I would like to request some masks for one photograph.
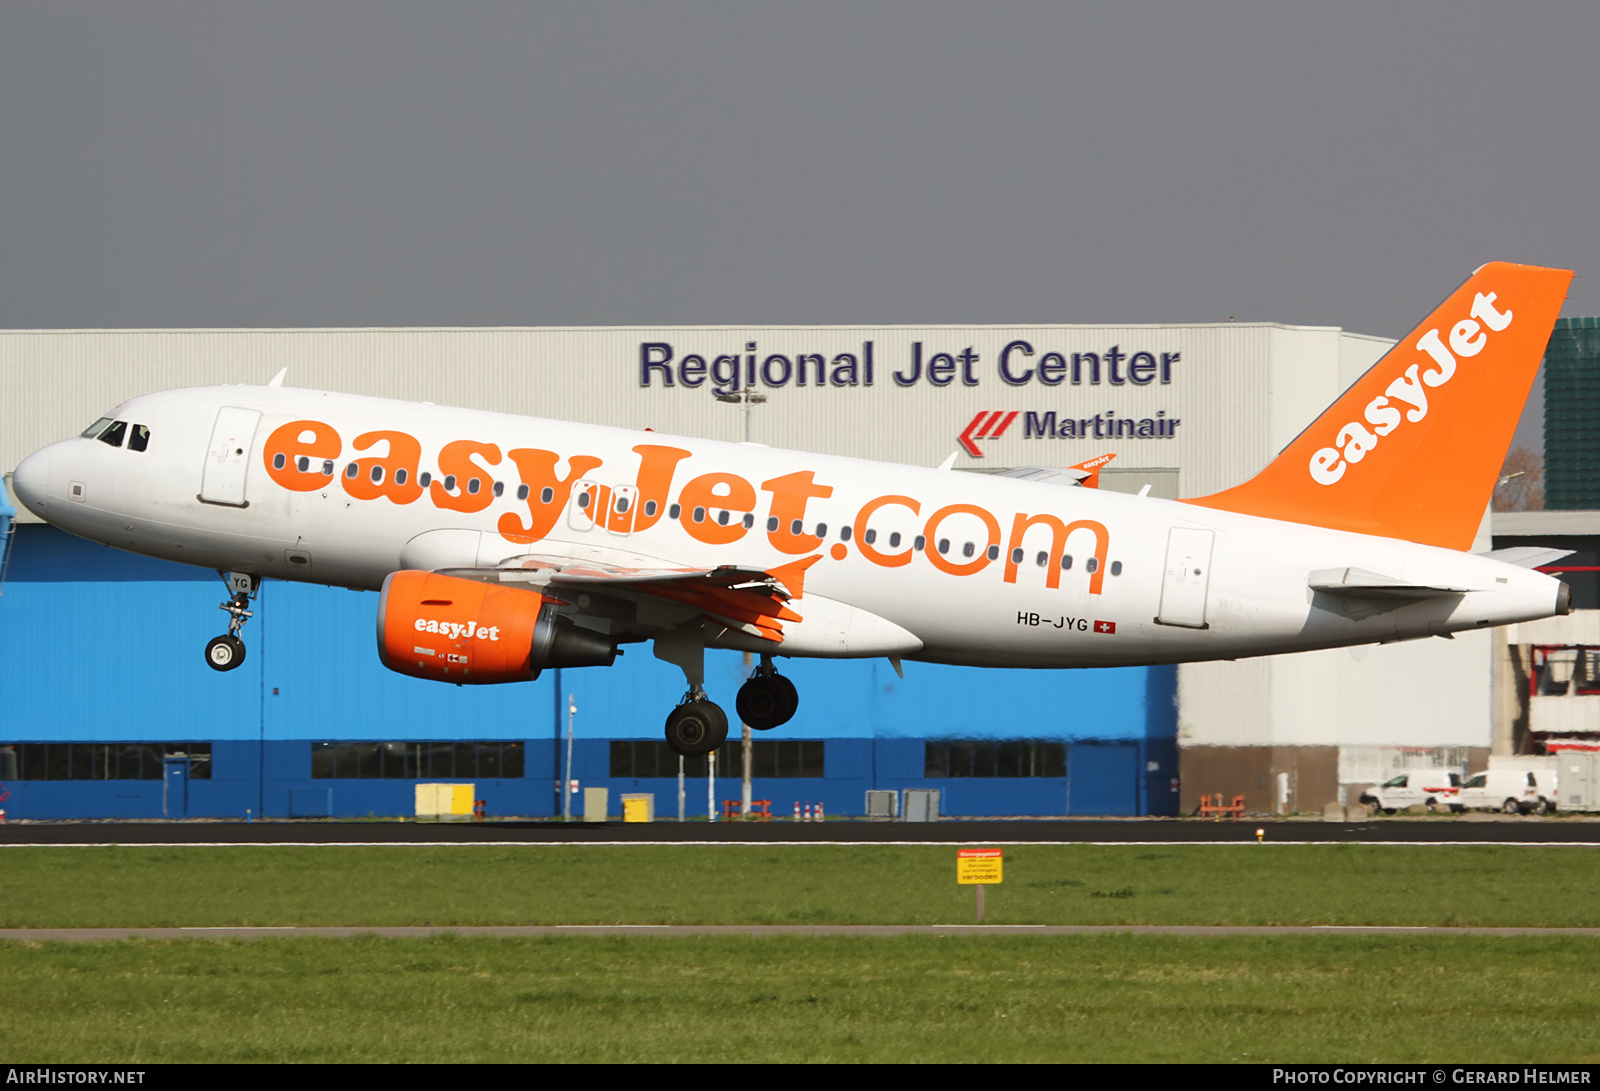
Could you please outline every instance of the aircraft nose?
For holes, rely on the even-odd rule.
[[[50,449],[46,447],[27,456],[16,468],[12,476],[12,489],[15,496],[26,508],[41,519],[46,519],[47,492],[50,467]]]

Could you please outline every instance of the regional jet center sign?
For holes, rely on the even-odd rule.
[[[667,341],[640,341],[637,347],[640,388],[705,388],[722,395],[746,390],[796,388],[839,390],[882,385],[901,388],[996,388],[1043,387],[1138,388],[1171,386],[1182,353],[1112,345],[1100,351],[1060,351],[1014,337],[988,360],[972,345],[957,349],[936,348],[916,339],[897,359],[881,359],[877,344],[869,338],[848,351],[774,352],[761,350],[756,341],[747,341],[739,352],[685,351]],[[1171,439],[1182,421],[1158,409],[1152,417],[1119,416],[1114,409],[1088,416],[1076,412],[1003,410],[981,410],[961,434],[960,443],[974,457],[983,457],[978,440],[1001,438],[1021,415],[1023,439]]]

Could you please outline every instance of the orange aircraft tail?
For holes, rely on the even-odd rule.
[[[1217,509],[1464,550],[1471,547],[1573,274],[1568,271],[1501,263],[1485,264],[1357,381],[1253,479],[1228,490],[1185,502]]]

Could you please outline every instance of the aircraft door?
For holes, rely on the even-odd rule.
[[[210,441],[203,472],[199,499],[204,502],[239,507],[247,506],[245,495],[246,476],[255,432],[261,416],[259,411],[234,407],[224,407],[219,410]]]
[[[1173,528],[1170,532],[1164,572],[1159,614],[1155,620],[1160,624],[1202,629],[1207,629],[1206,608],[1210,562],[1214,536],[1214,531],[1194,528]]]
[[[612,488],[612,501],[606,514],[606,529],[614,534],[625,535],[631,533],[634,517],[634,506],[637,499],[635,486],[619,485]]]

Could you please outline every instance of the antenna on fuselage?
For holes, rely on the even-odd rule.
[[[280,369],[266,385],[269,387],[281,387],[288,371],[286,367]]]

